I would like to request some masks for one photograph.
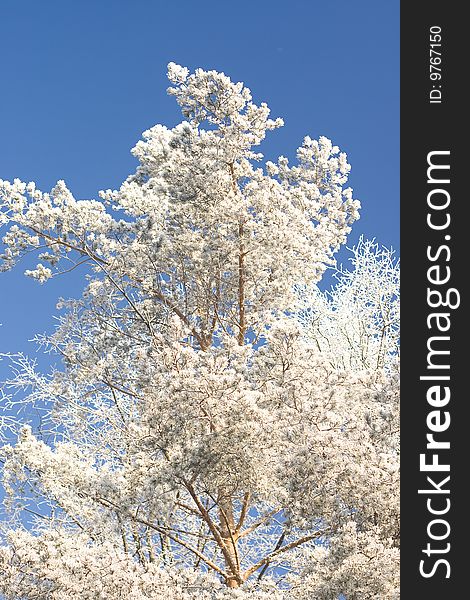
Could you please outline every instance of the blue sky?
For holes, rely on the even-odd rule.
[[[267,101],[274,117],[283,116],[286,127],[272,133],[262,149],[270,159],[283,154],[291,157],[304,136],[325,135],[347,152],[352,168],[350,181],[364,208],[348,242],[352,245],[362,234],[399,249],[399,1],[306,0],[238,2],[180,0],[174,3],[151,0],[85,0],[75,1],[0,0],[0,66],[2,78],[0,100],[0,178],[34,180],[43,191],[63,178],[77,198],[95,197],[99,189],[116,188],[136,166],[129,152],[143,131],[157,122],[172,126],[181,119],[175,100],[166,95],[166,65],[170,60],[189,67],[220,70],[251,88],[255,102]],[[33,354],[35,347],[26,342],[36,333],[52,329],[57,297],[79,295],[83,282],[79,277],[61,278],[42,286],[22,276],[22,265],[14,272],[0,275],[0,352],[21,350]],[[6,371],[0,363],[0,380]]]

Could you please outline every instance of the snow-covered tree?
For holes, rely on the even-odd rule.
[[[249,89],[218,72],[188,69],[169,63],[170,92],[181,107],[185,121],[171,130],[159,124],[146,132],[133,151],[140,164],[118,191],[101,192],[101,201],[76,200],[62,181],[46,194],[30,183],[0,181],[0,224],[5,225],[3,267],[7,270],[26,254],[38,253],[39,265],[25,273],[41,282],[84,265],[88,279],[82,298],[60,302],[60,324],[52,335],[38,338],[41,345],[63,356],[63,368],[44,377],[24,356],[14,357],[15,374],[3,390],[9,417],[26,404],[42,416],[19,428],[17,441],[1,448],[7,513],[0,555],[0,592],[8,599],[200,599],[305,600],[309,598],[397,598],[398,491],[397,392],[395,365],[395,269],[370,266],[342,279],[331,299],[313,290],[358,216],[359,205],[346,185],[350,167],[344,154],[326,138],[303,140],[294,166],[284,157],[261,166],[262,155],[254,151],[269,131],[282,125],[282,119],[271,120],[266,104],[254,105]],[[299,307],[299,289],[312,301]],[[351,334],[344,322],[351,311]],[[12,387],[27,393],[7,395]]]

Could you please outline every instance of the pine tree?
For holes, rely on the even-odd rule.
[[[42,410],[41,430],[20,423],[17,441],[0,449],[9,509],[0,556],[0,590],[7,599],[224,599],[330,599],[342,594],[348,599],[397,598],[398,478],[396,343],[396,264],[378,272],[379,283],[390,292],[378,297],[375,276],[364,277],[364,268],[344,277],[332,301],[314,288],[358,217],[359,205],[346,185],[350,168],[346,156],[326,138],[304,139],[293,166],[285,157],[262,165],[262,155],[254,151],[268,132],[282,126],[282,119],[270,119],[267,104],[254,105],[248,88],[215,71],[189,70],[169,63],[170,94],[175,97],[186,120],[172,129],[158,125],[145,132],[133,151],[140,165],[117,191],[100,192],[100,200],[76,200],[61,180],[48,194],[29,183],[0,181],[0,224],[5,225],[3,269],[11,268],[24,254],[37,253],[40,264],[25,273],[41,282],[85,265],[88,277],[82,298],[60,302],[60,324],[51,336],[38,338],[42,346],[61,355],[64,368],[43,377],[24,356],[16,356],[17,374],[9,384],[29,389],[22,398],[4,396],[9,412],[26,404]],[[367,312],[371,296],[384,305],[379,319]],[[352,344],[347,315],[360,326],[360,341]],[[367,360],[356,360],[367,341]]]

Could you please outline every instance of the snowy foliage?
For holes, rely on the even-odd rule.
[[[307,333],[307,337],[315,342],[322,353],[328,353],[337,368],[348,369],[385,369],[389,372],[397,372],[399,353],[399,261],[394,259],[394,252],[371,241],[361,238],[357,246],[352,249],[352,270],[342,268],[334,272],[336,284],[331,290],[323,292],[316,286],[309,289],[298,286],[299,319]]]
[[[271,120],[266,104],[254,105],[249,89],[220,73],[188,70],[170,63],[169,79],[186,121],[170,130],[160,124],[145,132],[133,151],[140,164],[118,191],[102,191],[100,201],[76,200],[62,181],[46,194],[30,183],[0,181],[0,224],[5,225],[3,269],[9,269],[26,254],[36,254],[40,263],[25,274],[42,282],[83,264],[89,267],[83,298],[60,302],[60,325],[50,337],[38,338],[42,346],[63,356],[63,369],[43,377],[23,355],[14,358],[15,374],[3,389],[8,415],[29,405],[41,414],[40,426],[18,425],[16,442],[1,447],[6,514],[0,558],[0,592],[9,600],[118,599],[297,600],[338,598],[391,600],[398,597],[398,498],[397,267],[388,253],[365,241],[355,251],[354,271],[341,274],[332,295],[321,294],[315,287],[357,218],[359,205],[346,185],[350,168],[345,155],[326,138],[305,138],[292,167],[285,158],[259,166],[263,156],[254,151],[268,132],[282,125],[282,119]],[[10,416],[4,419],[9,439],[13,427]],[[7,395],[14,388],[27,389],[28,393]]]

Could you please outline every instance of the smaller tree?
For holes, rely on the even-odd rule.
[[[350,250],[352,268],[341,267],[333,270],[333,285],[326,292],[317,287],[297,287],[298,299],[297,317],[302,326],[304,336],[313,343],[336,372],[354,373],[358,380],[368,380],[375,372],[377,388],[371,404],[356,405],[353,400],[347,404],[350,411],[360,411],[350,423],[359,424],[358,436],[354,450],[344,448],[338,452],[345,460],[343,486],[347,489],[354,480],[353,518],[339,528],[329,540],[328,546],[317,546],[304,562],[304,585],[316,600],[329,600],[343,596],[349,600],[363,600],[367,598],[395,600],[399,598],[399,436],[399,395],[400,269],[393,251],[361,237],[357,245]],[[304,469],[305,474],[315,472],[313,465]]]
[[[399,261],[395,260],[393,250],[380,246],[372,240],[367,240],[361,237],[357,245],[352,249],[351,270],[341,267],[335,270],[333,276],[337,283],[328,290],[322,292],[318,286],[307,288],[297,286],[299,310],[298,317],[309,339],[314,341],[320,351],[329,355],[336,368],[357,370],[359,369],[397,371],[399,364],[400,299],[399,294]]]

